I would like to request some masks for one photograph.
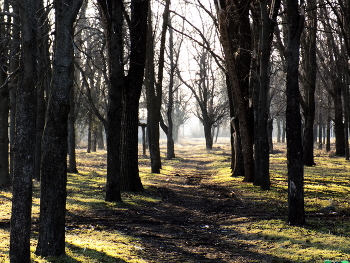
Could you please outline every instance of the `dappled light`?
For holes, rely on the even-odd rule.
[[[260,191],[258,187],[242,182],[243,177],[232,177],[229,167],[229,138],[220,138],[211,150],[206,150],[204,139],[182,140],[174,146],[178,152],[177,157],[171,160],[165,160],[160,174],[150,174],[150,160],[140,158],[140,171],[145,190],[138,193],[122,192],[123,203],[104,202],[104,195],[106,168],[105,164],[106,154],[105,150],[89,154],[82,150],[77,151],[77,161],[79,174],[69,174],[67,187],[68,191],[66,225],[66,255],[58,258],[43,258],[34,256],[34,248],[37,243],[38,219],[36,204],[38,204],[38,184],[34,189],[34,206],[31,246],[33,259],[37,262],[264,262],[320,262],[327,259],[337,260],[350,258],[349,224],[350,206],[347,197],[350,187],[348,180],[349,163],[337,157],[330,157],[321,151],[315,159],[317,166],[306,168],[305,175],[306,225],[302,227],[287,225],[287,173],[285,145],[277,144],[278,153],[271,154],[271,191]],[[11,193],[4,190],[1,194],[0,262],[8,262],[10,205]],[[162,157],[166,154],[165,143],[161,143]],[[331,203],[335,208],[331,211],[326,209]]]

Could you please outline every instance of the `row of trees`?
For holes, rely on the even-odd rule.
[[[314,0],[306,2],[294,0],[252,1],[215,0],[204,4],[199,0],[188,1],[172,6],[170,0],[159,2],[133,0],[128,4],[123,1],[103,0],[95,2],[72,0],[67,2],[32,0],[17,1],[5,0],[1,12],[1,48],[0,137],[0,187],[8,187],[13,179],[13,209],[11,221],[11,262],[30,262],[29,244],[32,182],[33,177],[41,182],[40,228],[36,253],[43,256],[64,254],[64,226],[67,171],[77,172],[75,160],[75,127],[88,127],[90,140],[102,147],[104,129],[106,137],[107,164],[106,201],[121,201],[120,191],[143,191],[138,168],[138,131],[140,106],[147,108],[147,126],[152,172],[160,173],[161,159],[159,148],[159,124],[167,135],[167,159],[175,156],[174,141],[179,125],[185,121],[189,97],[197,101],[193,111],[202,122],[208,150],[213,146],[213,130],[230,114],[232,130],[232,173],[266,190],[270,188],[269,165],[271,119],[286,119],[289,199],[289,220],[292,225],[305,223],[303,188],[303,165],[314,165],[313,157],[315,117],[318,112],[319,135],[327,130],[327,148],[331,119],[334,123],[336,139],[336,154],[348,156],[349,65],[346,60],[350,53],[348,34],[348,4],[340,0]],[[10,163],[8,156],[9,140],[11,148]],[[8,116],[10,116],[10,133],[8,133]],[[68,168],[66,161],[68,151],[69,155]],[[189,6],[192,13],[185,13]]]

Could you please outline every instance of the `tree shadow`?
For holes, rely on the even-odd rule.
[[[68,242],[66,242],[66,250],[67,248],[71,250],[76,254],[78,258],[80,257],[84,257],[84,259],[82,260],[78,260],[66,255],[59,257],[51,258],[47,258],[45,259],[49,262],[58,262],[62,263],[66,262],[68,263],[83,262],[94,262],[99,263],[97,262],[114,263],[126,263],[126,261],[122,259],[108,255],[106,253],[89,248],[84,248],[73,244]]]

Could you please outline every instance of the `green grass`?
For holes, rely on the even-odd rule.
[[[329,157],[325,152],[318,152],[315,158],[316,166],[312,167],[305,167],[305,206],[307,217],[307,224],[301,227],[291,226],[287,224],[287,165],[285,152],[272,154],[270,159],[271,191],[260,191],[258,187],[242,182],[242,177],[232,177],[229,165],[229,143],[224,142],[211,151],[205,151],[203,145],[198,146],[179,147],[179,153],[195,149],[195,154],[191,157],[200,157],[212,161],[209,168],[213,174],[212,183],[231,186],[236,196],[244,202],[249,202],[254,206],[262,208],[267,213],[259,216],[229,217],[225,224],[221,226],[222,231],[226,231],[228,238],[232,237],[253,252],[269,255],[292,262],[322,262],[328,259],[335,261],[350,259],[350,206],[349,202],[350,182],[350,162],[338,157]],[[32,257],[32,262],[148,262],[140,257],[139,251],[143,249],[140,240],[117,231],[108,230],[94,226],[86,226],[68,230],[66,234],[66,256],[58,258],[40,258],[34,255],[35,248],[37,241],[37,233],[33,232],[31,241]],[[83,211],[91,209],[117,209],[126,210],[130,207],[140,205],[145,202],[159,202],[160,199],[150,194],[123,193],[124,202],[120,204],[109,203],[104,201],[104,189],[106,169],[105,164],[105,152],[89,154],[79,151],[78,156],[79,174],[68,174],[68,190],[67,211]],[[0,191],[0,215],[1,221],[9,220],[11,208],[11,193],[7,191]],[[0,262],[9,262],[8,256],[9,250],[9,227],[0,228]],[[173,160],[163,160],[163,166],[162,175],[167,176],[176,173],[174,166],[179,165],[187,159],[180,154]],[[148,181],[158,175],[151,174],[148,159],[140,159],[140,173],[146,189],[148,189]],[[34,186],[33,211],[33,218],[38,217],[39,209],[38,186],[37,182]],[[321,213],[322,209],[331,204],[335,206],[337,212],[333,215],[326,215]],[[166,156],[163,148],[162,155]],[[275,216],[268,216],[270,212]]]

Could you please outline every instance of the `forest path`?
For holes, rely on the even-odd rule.
[[[147,262],[199,262],[274,262],[273,258],[254,252],[242,239],[249,238],[231,228],[234,223],[261,212],[255,210],[251,203],[245,203],[229,184],[221,183],[216,183],[212,181],[216,173],[213,166],[217,159],[197,144],[188,144],[180,146],[177,154],[179,157],[172,160],[165,160],[163,169],[170,169],[161,174],[152,176],[147,179],[146,189],[143,195],[160,200],[156,202],[145,201],[140,205],[135,205],[122,210],[109,210],[91,211],[84,215],[71,217],[69,221],[79,221],[82,225],[86,219],[86,224],[99,225],[100,227],[116,229],[130,236],[138,238],[138,255]]]

